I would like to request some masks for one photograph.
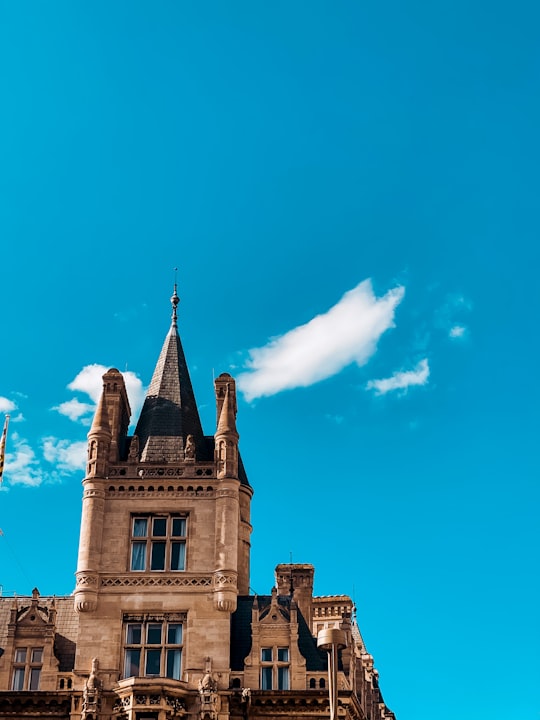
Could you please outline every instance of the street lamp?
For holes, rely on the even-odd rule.
[[[328,651],[328,667],[329,689],[330,720],[337,720],[337,681],[338,659],[338,650],[346,647],[346,636],[343,630],[332,628],[320,630],[317,637],[317,646],[322,649]]]

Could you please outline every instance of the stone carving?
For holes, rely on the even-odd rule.
[[[211,658],[205,658],[206,666],[205,673],[199,681],[198,686],[200,701],[200,710],[199,714],[200,720],[217,720],[220,708],[220,698],[218,692],[217,682],[212,674],[211,665]]]
[[[212,586],[212,577],[208,576],[198,577],[183,576],[177,577],[134,577],[126,575],[125,576],[107,577],[102,577],[101,582],[102,587],[199,587],[208,587]]]
[[[237,583],[237,578],[236,573],[225,572],[221,571],[217,571],[214,575],[214,586],[217,588],[229,588],[236,589]]]
[[[77,587],[97,587],[98,583],[98,579],[97,575],[81,574],[77,576],[76,583]]]
[[[172,708],[175,714],[181,711],[185,711],[186,707],[185,703],[182,699],[173,697],[167,695],[165,699],[168,706]]]
[[[128,462],[133,463],[138,462],[139,458],[139,439],[137,435],[133,435],[130,445],[128,458]]]
[[[87,475],[91,475],[95,468],[97,457],[97,453],[98,445],[96,440],[92,439],[88,445],[87,458]]]
[[[251,704],[251,688],[242,688],[241,699],[242,708],[242,712],[244,720],[248,720],[249,713],[249,709]]]
[[[91,671],[84,688],[83,693],[82,720],[96,718],[100,709],[102,684],[98,676],[99,663],[97,658],[92,658],[92,664]]]
[[[193,435],[189,434],[186,439],[186,444],[185,449],[184,456],[186,460],[195,460],[195,444]]]

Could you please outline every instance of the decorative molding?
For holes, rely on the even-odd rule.
[[[212,577],[208,576],[192,576],[186,575],[172,576],[149,576],[122,575],[118,576],[101,576],[101,587],[205,587],[212,587]]]
[[[216,494],[214,490],[202,489],[198,490],[194,488],[190,490],[185,489],[181,490],[176,489],[170,490],[165,488],[161,490],[149,490],[146,488],[142,490],[135,489],[131,490],[128,489],[120,490],[116,488],[107,492],[108,496],[120,498],[131,497],[137,498],[150,497],[212,497]]]
[[[89,574],[84,572],[82,573],[76,573],[76,589],[89,587],[93,588],[97,588],[98,584],[98,578],[97,574]]]
[[[238,500],[238,490],[233,488],[223,487],[218,486],[216,493],[216,497],[221,498],[230,498]]]
[[[228,589],[232,589],[236,590],[237,586],[237,573],[230,571],[216,571],[213,576],[213,585],[216,590]]]
[[[186,476],[194,481],[198,479],[211,478],[215,478],[215,468],[213,464],[209,466],[201,466],[190,462],[189,467],[175,466],[149,466],[131,461],[131,462],[124,465],[113,466],[108,469],[108,478],[136,479],[153,478],[157,479],[162,478],[177,478]]]
[[[83,492],[83,499],[96,498],[101,499],[105,497],[105,492],[103,488],[96,488],[93,487],[89,488],[85,488]]]

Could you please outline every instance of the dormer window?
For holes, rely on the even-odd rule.
[[[131,546],[130,567],[131,571],[185,571],[187,528],[187,518],[179,515],[138,515],[131,518]]]
[[[40,679],[43,659],[43,647],[35,648],[20,647],[15,649],[13,668],[12,689],[16,691],[29,690],[39,690]]]
[[[265,647],[261,649],[261,690],[268,690],[276,689],[281,690],[290,690],[290,667],[289,647],[272,647]]]

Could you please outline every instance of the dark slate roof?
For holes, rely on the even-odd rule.
[[[168,438],[182,438],[179,450],[183,449],[185,437],[192,433],[197,449],[203,442],[203,432],[187,365],[179,335],[175,324],[173,323],[163,345],[147,394],[135,432],[139,437],[142,459],[148,456],[150,447],[154,441],[161,448],[165,447],[162,441],[153,439]]]
[[[74,607],[73,597],[54,597],[56,612],[56,630],[54,642],[55,654],[59,661],[59,671],[66,672],[73,670],[75,657],[75,651],[78,628],[78,615]],[[2,597],[0,601],[0,649],[4,649],[6,644],[10,612],[14,598]],[[53,597],[39,597],[39,607],[51,608]],[[17,601],[19,610],[31,604],[31,598],[18,596]]]
[[[251,650],[252,639],[251,632],[252,609],[255,596],[239,596],[237,608],[231,617],[231,671],[244,671],[244,660]],[[327,652],[317,649],[317,643],[299,609],[298,610],[298,630],[299,634],[298,645],[300,651],[306,660],[306,671],[317,672],[327,670]],[[290,596],[278,596],[278,603],[285,610],[286,614],[290,614]],[[264,610],[271,602],[271,596],[256,596],[260,611]]]

